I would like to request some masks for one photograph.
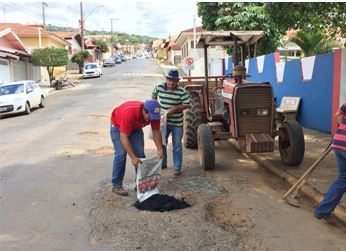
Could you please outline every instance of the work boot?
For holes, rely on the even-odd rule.
[[[115,187],[117,188],[112,188],[112,192],[118,195],[123,196],[128,196],[128,192],[127,191],[122,188],[124,187]]]
[[[174,175],[176,176],[180,176],[181,174],[181,170],[180,169],[178,170],[174,170]]]

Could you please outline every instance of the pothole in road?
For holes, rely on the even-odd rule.
[[[176,181],[175,185],[181,188],[182,189],[190,191],[196,193],[202,193],[211,196],[222,194],[226,192],[225,188],[217,184],[217,182],[211,178],[207,177],[199,176],[192,176],[188,177],[184,177]]]
[[[97,135],[98,133],[99,132],[89,131],[84,131],[86,132],[81,132],[78,134],[82,136],[87,135]]]

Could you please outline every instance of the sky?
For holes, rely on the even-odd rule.
[[[188,29],[193,27],[194,19],[194,15],[196,20],[196,26],[201,25],[201,20],[197,14],[196,2],[191,0],[157,1],[140,1],[124,0],[110,1],[83,1],[83,12],[86,30],[111,31],[111,19],[113,19],[113,32],[123,32],[128,34],[145,35],[161,38],[168,38],[169,35],[178,35],[183,30]],[[42,24],[42,2],[24,1],[6,1],[0,2],[0,22],[30,24]],[[45,14],[46,25],[49,24],[68,27],[78,28],[80,17],[80,2],[74,0],[64,1],[46,1]]]

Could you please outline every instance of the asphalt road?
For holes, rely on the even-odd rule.
[[[16,115],[0,120],[0,127],[1,135],[0,139],[1,225],[1,250],[60,250],[64,247],[73,246],[83,248],[89,232],[88,221],[88,216],[90,209],[90,194],[94,191],[101,180],[110,179],[112,158],[112,144],[109,137],[109,116],[113,108],[126,100],[143,100],[151,98],[151,89],[163,79],[162,71],[154,60],[146,59],[137,59],[117,65],[113,68],[104,68],[102,78],[85,79],[74,88],[54,92],[46,98],[46,108],[33,110],[30,115]],[[132,172],[127,172],[130,177]]]
[[[168,250],[345,250],[345,231],[312,218],[312,206],[308,203],[299,209],[288,206],[281,201],[281,196],[286,189],[282,181],[263,170],[254,162],[238,152],[229,141],[216,141],[216,169],[208,172],[199,169],[196,150],[184,149],[184,163],[182,177],[175,178],[170,167],[162,171],[161,193],[182,197],[192,204],[192,208],[166,213],[139,212],[131,206],[137,196],[132,189],[129,197],[119,197],[112,193],[110,184],[113,149],[109,134],[109,116],[113,108],[126,100],[144,100],[150,98],[152,88],[163,79],[162,71],[152,59],[135,59],[112,68],[105,68],[101,78],[83,80],[74,88],[53,92],[46,100],[46,108],[34,110],[30,115],[13,116],[0,120],[0,251],[16,250]],[[125,180],[126,188],[133,189],[134,170],[128,165]],[[153,143],[146,140],[146,156],[155,154]]]

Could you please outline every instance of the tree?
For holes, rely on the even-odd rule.
[[[82,73],[82,69],[84,65],[85,60],[90,56],[90,53],[87,51],[81,51],[77,53],[76,53],[72,56],[71,61],[78,64],[79,70],[80,75]]]
[[[299,31],[296,36],[291,39],[291,41],[297,44],[301,48],[304,53],[304,57],[312,56],[317,54],[324,53],[331,51],[333,48],[342,46],[340,43],[336,42],[333,38],[329,37],[328,37],[321,32],[313,32]]]
[[[260,43],[250,47],[248,46],[244,52],[247,57],[251,57],[256,56],[256,52],[259,54],[265,54],[276,50],[280,43],[282,35],[278,31],[275,25],[273,25],[265,11],[265,3],[259,3],[229,2],[227,3],[198,3],[198,15],[202,17],[203,28],[210,30],[264,30],[265,36]]]
[[[331,31],[333,36],[338,32],[342,34],[339,35],[345,35],[346,29],[346,4],[341,2],[296,2],[292,3],[286,2],[276,3],[265,3],[266,12],[272,21],[272,22],[276,24],[281,33],[285,33],[289,28],[304,30],[323,32],[327,30]]]
[[[101,40],[96,40],[92,42],[94,43],[92,44],[99,46],[102,52],[103,53],[107,53],[109,50],[108,45],[105,41]]]
[[[33,49],[32,54],[32,61],[33,65],[38,66],[45,66],[47,69],[49,77],[50,84],[52,83],[54,70],[55,67],[66,66],[68,62],[68,53],[67,49],[63,48],[47,47],[48,48]]]
[[[327,30],[332,37],[338,32],[341,36],[345,34],[346,28],[346,3],[324,2],[302,3],[274,2],[268,3],[264,2],[260,3],[250,2],[216,2],[212,3],[202,2],[197,4],[198,10],[198,14],[202,19],[203,28],[209,30],[253,30],[257,29],[265,31],[266,35],[257,49],[259,54],[275,51],[278,46],[281,45],[282,38],[286,31],[291,28],[325,33]],[[251,57],[252,51],[248,52]]]

